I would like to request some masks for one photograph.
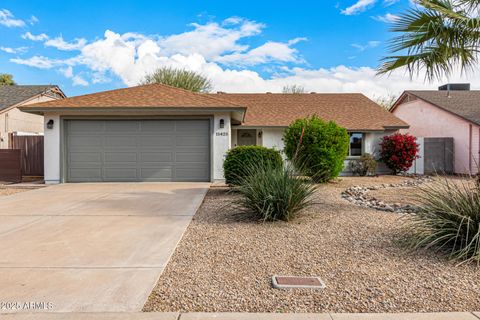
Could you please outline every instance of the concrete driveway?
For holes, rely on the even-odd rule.
[[[0,198],[0,303],[11,302],[17,303],[32,302],[45,303],[45,307],[34,308],[56,312],[85,311],[139,311],[164,268],[198,207],[201,203],[209,187],[207,183],[86,183],[82,184],[62,184],[16,194]],[[0,313],[14,311],[11,305],[0,307]]]

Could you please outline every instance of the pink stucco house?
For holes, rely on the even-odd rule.
[[[473,174],[478,173],[480,145],[480,90],[470,90],[469,84],[450,84],[439,87],[438,91],[421,91],[409,90],[404,92],[395,103],[391,110],[393,114],[409,124],[411,128],[403,130],[417,137],[452,137],[454,141],[454,172],[458,174]]]

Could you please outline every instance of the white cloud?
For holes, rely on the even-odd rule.
[[[75,86],[88,86],[89,84],[90,83],[81,76],[77,74],[77,75],[74,74],[72,65],[65,68],[60,68],[59,71],[67,78],[71,79],[72,81],[72,85]]]
[[[47,40],[44,44],[46,46],[57,48],[58,50],[67,51],[79,50],[84,47],[87,42],[86,39],[81,38],[77,38],[73,41],[71,42],[67,42],[62,38],[64,37],[60,36],[55,38]]]
[[[87,81],[80,76],[78,75],[74,76],[73,76],[72,80],[72,84],[75,86],[87,86],[89,85],[88,81]]]
[[[106,75],[100,72],[93,72],[92,74],[92,78],[91,80],[93,84],[104,83],[112,82],[111,81],[111,79],[106,76]]]
[[[52,59],[42,56],[33,56],[33,57],[26,59],[16,58],[10,59],[10,61],[19,64],[37,68],[42,69],[50,69],[57,65],[65,64],[62,60]]]
[[[43,33],[36,35],[31,34],[33,33],[27,32],[21,36],[24,40],[25,39],[33,41],[44,41],[48,39],[50,37],[44,33]]]
[[[5,52],[8,53],[12,54],[19,53],[24,53],[28,51],[28,47],[16,47],[18,48],[5,47],[1,46],[3,47],[0,47],[0,50]]]
[[[228,92],[281,92],[283,86],[296,84],[304,87],[307,92],[360,92],[365,94],[370,97],[383,96],[390,94],[399,94],[405,90],[410,89],[434,89],[442,83],[425,83],[422,78],[416,78],[411,80],[407,74],[402,71],[398,71],[388,76],[377,76],[375,68],[365,67],[355,68],[341,65],[331,68],[308,69],[302,68],[294,68],[290,70],[290,74],[278,77],[267,79],[261,77],[258,73],[250,71],[243,71],[221,70],[217,73],[212,73],[211,77],[214,81],[216,91],[217,90]],[[458,72],[449,81],[471,82],[473,87],[480,88],[480,77],[473,75],[467,79]]]
[[[202,25],[195,23],[191,24],[194,30],[161,38],[158,42],[158,45],[163,54],[169,55],[178,54],[182,54],[187,55],[193,52],[197,53],[203,56],[207,59],[214,59],[225,53],[239,52],[247,50],[248,46],[239,44],[238,41],[243,38],[258,35],[265,26],[263,24],[237,17],[232,17],[225,20],[220,24],[212,22]]]
[[[39,22],[39,20],[36,16],[32,15],[28,21],[31,24],[29,25],[33,25]]]
[[[341,13],[345,15],[354,15],[364,11],[375,4],[376,0],[358,0],[356,3],[350,6],[343,10],[341,10]]]
[[[25,22],[23,20],[19,19],[15,19],[14,15],[8,10],[6,9],[0,9],[0,25],[2,25],[8,27],[21,27],[25,26]]]
[[[387,7],[392,5],[400,1],[401,0],[384,0],[383,3],[383,5]]]
[[[72,66],[69,66],[65,68],[62,68],[59,70],[64,76],[68,78],[72,78],[73,76],[73,70]]]
[[[304,38],[296,38],[285,43],[269,41],[262,45],[244,53],[237,53],[221,56],[214,60],[217,62],[228,64],[245,65],[253,65],[262,64],[270,62],[296,62],[298,63],[303,61],[298,55],[298,50],[291,47],[293,45],[301,41],[307,40]]]
[[[393,23],[399,20],[401,18],[397,15],[396,15],[389,13],[384,14],[386,15],[373,16],[372,18],[378,21],[384,22],[387,23]]]
[[[4,46],[0,47],[0,50],[6,52],[6,53],[10,53],[12,54],[16,53],[16,51],[14,48],[6,47],[2,47]]]
[[[379,46],[381,42],[379,41],[369,41],[365,44],[357,44],[355,43],[350,45],[353,47],[359,50],[360,51],[364,51],[368,49],[377,47]]]

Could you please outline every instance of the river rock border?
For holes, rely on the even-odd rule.
[[[353,186],[348,188],[341,194],[344,199],[359,206],[371,208],[382,211],[400,213],[413,213],[417,211],[416,206],[408,204],[399,204],[401,203],[389,204],[384,202],[373,197],[368,196],[368,192],[371,190],[376,190],[389,188],[410,187],[418,186],[424,183],[434,181],[430,176],[420,176],[416,175],[414,176],[409,176],[412,178],[395,184],[383,184],[375,186]]]

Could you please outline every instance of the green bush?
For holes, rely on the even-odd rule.
[[[286,156],[295,163],[300,163],[304,169],[303,173],[311,178],[316,182],[325,182],[338,176],[342,170],[344,165],[344,161],[348,153],[349,143],[349,136],[346,130],[333,122],[326,122],[315,116],[310,118],[300,119],[293,122],[286,130],[284,134],[285,152]]]
[[[441,178],[429,186],[419,187],[420,191],[414,195],[419,204],[417,213],[405,217],[407,223],[409,239],[413,248],[429,248],[446,252],[455,260],[474,261],[480,264],[480,190],[473,181],[453,182]]]
[[[357,160],[352,160],[350,161],[348,166],[353,175],[365,176],[370,175],[368,176],[372,176],[376,174],[377,162],[374,157],[370,154],[369,153],[365,153]]]
[[[262,162],[263,164],[271,166],[275,168],[279,168],[283,167],[283,161],[280,153],[276,150],[260,146],[240,146],[229,150],[228,152],[223,166],[226,183],[230,185],[238,185],[240,180],[246,175],[245,169],[248,164]]]
[[[276,220],[288,221],[295,217],[297,213],[313,204],[313,194],[315,190],[315,186],[310,179],[297,176],[295,170],[291,164],[284,166],[277,166],[273,167],[268,163],[260,161],[258,162],[250,162],[245,168],[245,174],[240,180],[237,190],[241,196],[236,203],[244,212],[260,220],[267,221],[278,221]]]

